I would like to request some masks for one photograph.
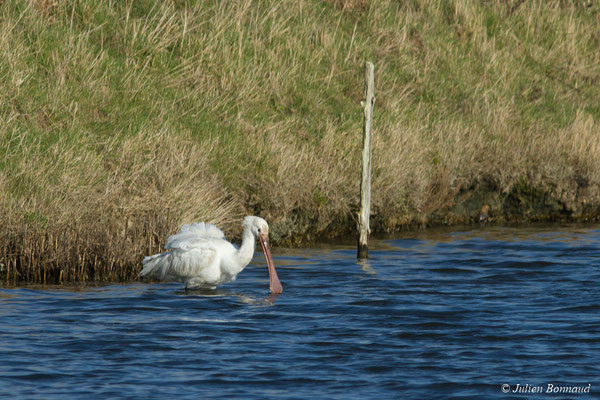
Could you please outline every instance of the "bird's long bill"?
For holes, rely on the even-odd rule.
[[[272,258],[268,242],[268,236],[264,235],[260,235],[259,238],[265,257],[267,264],[269,273],[270,285],[270,292],[277,294],[282,293],[282,286],[279,280]]]

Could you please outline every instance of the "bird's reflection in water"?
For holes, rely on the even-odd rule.
[[[234,292],[229,290],[217,288],[216,289],[206,288],[188,288],[186,289],[176,290],[174,294],[185,296],[208,297],[235,297],[242,303],[252,305],[261,305],[270,306],[275,304],[275,302],[280,295],[271,293],[267,298],[257,298],[248,296],[247,294]]]

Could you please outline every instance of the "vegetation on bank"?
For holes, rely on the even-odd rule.
[[[383,231],[413,225],[475,221],[483,204],[490,204],[490,218],[497,221],[544,219],[595,219],[600,212],[600,4],[587,0],[382,0],[164,1],[93,1],[17,0],[0,3],[0,274],[2,281],[124,280],[137,276],[143,256],[160,250],[166,236],[176,231],[181,223],[197,220],[214,221],[230,235],[239,234],[241,216],[257,213],[269,221],[275,243],[292,244],[323,235],[342,234],[352,229],[358,201],[361,133],[362,64],[366,60],[374,61],[376,76],[372,193],[373,229]]]

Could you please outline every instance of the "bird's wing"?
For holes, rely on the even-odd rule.
[[[151,276],[168,281],[173,281],[186,282],[191,279],[196,279],[207,284],[213,284],[220,279],[220,259],[214,240],[216,239],[197,237],[191,238],[181,239],[182,243],[167,252],[147,257],[143,260],[143,266],[140,276]]]
[[[169,237],[165,245],[165,249],[179,249],[186,250],[200,246],[206,245],[206,242],[210,239],[216,239],[225,240],[225,237],[223,233],[219,228],[212,224],[201,222],[200,223],[184,224],[178,233]]]

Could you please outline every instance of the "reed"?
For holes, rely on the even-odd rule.
[[[595,219],[600,213],[600,85],[600,4],[579,0],[451,0],[369,1],[365,0],[197,2],[193,1],[75,2],[17,0],[0,4],[0,254],[0,278],[6,282],[62,282],[76,280],[123,280],[136,278],[142,256],[158,251],[165,238],[186,221],[205,220],[220,224],[229,236],[239,234],[238,222],[245,214],[259,214],[270,222],[274,242],[287,245],[300,244],[320,236],[348,233],[355,225],[352,219],[357,212],[361,139],[362,64],[373,59],[377,73],[377,111],[373,122],[372,227],[375,232],[429,224],[476,221],[483,203],[490,204],[490,220]]]

